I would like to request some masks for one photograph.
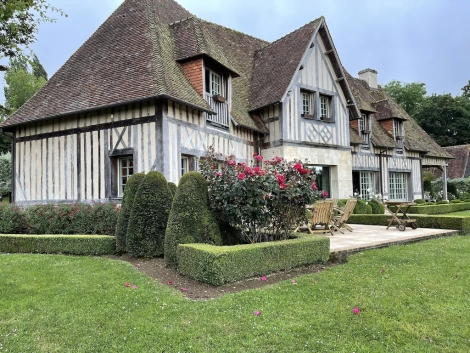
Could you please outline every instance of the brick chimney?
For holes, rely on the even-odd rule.
[[[366,81],[371,89],[377,89],[378,86],[377,81],[377,76],[378,72],[375,70],[368,68],[363,70],[362,70],[358,72],[359,79],[364,80]]]

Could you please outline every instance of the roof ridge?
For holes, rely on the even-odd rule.
[[[289,36],[303,29],[307,26],[312,24],[317,21],[321,19],[325,20],[324,16],[322,16],[310,22],[309,22],[285,35],[272,42],[267,42],[269,43],[267,46],[256,51],[255,53],[257,53],[275,44]]]

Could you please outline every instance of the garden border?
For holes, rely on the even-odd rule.
[[[298,233],[294,233],[295,239],[263,243],[229,246],[217,246],[206,244],[180,244],[177,249],[178,272],[183,275],[196,280],[214,285],[219,285],[257,276],[266,275],[270,273],[316,263],[324,263],[328,261],[330,250],[330,240],[327,236],[310,235]]]
[[[55,254],[90,255],[110,255],[116,252],[115,236],[101,235],[36,235],[14,234],[0,234],[0,253],[32,253]]]
[[[411,206],[409,209],[409,213],[418,214],[422,214],[433,215],[449,213],[470,210],[470,202],[462,202],[460,203],[438,204],[433,205],[429,205]]]

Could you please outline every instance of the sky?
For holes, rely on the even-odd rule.
[[[470,0],[177,0],[181,5],[198,17],[268,41],[274,41],[319,17],[324,16],[343,66],[355,77],[361,69],[370,68],[377,70],[379,84],[386,84],[395,79],[406,83],[421,82],[426,84],[428,94],[462,94],[461,89],[470,79]],[[50,76],[58,70],[75,51],[79,48],[124,0],[49,0],[50,4],[63,10],[69,17],[61,17],[53,14],[58,20],[54,23],[44,23],[40,25],[37,40],[31,47]],[[0,102],[3,102],[3,89],[0,90]],[[5,82],[1,76],[0,87]]]

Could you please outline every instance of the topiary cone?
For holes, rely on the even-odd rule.
[[[218,245],[222,245],[222,240],[217,222],[212,212],[209,208],[208,199],[208,190],[207,183],[203,176],[197,172],[190,172],[183,175],[178,186],[171,210],[165,235],[165,261],[167,265],[176,268],[177,266],[177,259],[176,252],[178,244],[197,243],[204,243]]]

